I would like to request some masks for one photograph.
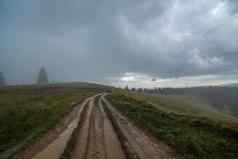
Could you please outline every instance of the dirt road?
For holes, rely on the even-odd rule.
[[[168,159],[175,158],[170,155],[170,150],[165,144],[159,143],[154,139],[148,136],[129,122],[127,118],[121,115],[107,100],[104,95],[99,95],[96,97],[91,99],[86,107],[86,114],[84,118],[79,132],[76,141],[71,157],[73,159],[125,159],[130,158],[137,159]]]
[[[72,159],[122,159],[126,159],[126,157],[121,145],[118,137],[113,127],[104,110],[103,106],[101,102],[101,99],[97,99],[100,97],[96,97],[89,101],[85,118],[83,120],[82,126],[77,138],[77,142],[74,149],[72,153]]]
[[[135,126],[124,116],[117,111],[109,102],[106,98],[106,94],[99,94],[85,100],[78,108],[77,115],[75,119],[72,123],[74,126],[69,127],[63,134],[42,151],[33,157],[33,159],[59,159],[62,155],[69,137],[69,135],[63,135],[66,134],[72,134],[74,128],[74,135],[72,135],[73,145],[71,144],[70,155],[65,158],[78,159],[172,159],[176,158],[172,156],[169,147],[159,142],[152,137],[147,135],[141,130]]]

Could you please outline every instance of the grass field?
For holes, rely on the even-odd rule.
[[[19,146],[19,150],[34,142],[37,138],[44,134],[48,130],[56,125],[59,121],[61,119],[71,111],[74,104],[80,102],[87,97],[88,97],[99,92],[109,90],[109,89],[103,86],[98,85],[82,84],[75,83],[71,84],[65,84],[51,85],[43,87],[31,86],[24,86],[6,87],[0,89],[0,154],[15,148]]]
[[[122,93],[117,92],[109,96],[109,99],[116,107],[119,110],[133,121],[140,127],[146,130],[160,140],[162,140],[173,147],[176,151],[179,154],[185,158],[190,159],[229,159],[234,159],[238,158],[238,127],[237,123],[230,122],[219,120],[216,121],[214,118],[194,116],[195,115],[189,115],[186,113],[182,114],[175,111],[170,111],[170,112],[159,109],[146,100],[145,101],[146,97],[135,95],[128,94],[124,92]]]

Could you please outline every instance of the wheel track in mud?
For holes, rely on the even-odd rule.
[[[76,137],[75,136],[76,143],[71,153],[71,159],[174,159],[170,153],[169,148],[165,145],[156,143],[149,137],[144,133],[133,125],[127,118],[122,115],[109,103],[105,97],[105,94],[99,94],[99,95],[92,97],[89,101],[85,109],[82,121],[80,123],[80,129]]]
[[[106,96],[102,96],[102,100],[103,100],[105,106],[105,110],[107,111],[109,117],[112,122],[115,129],[116,129],[118,136],[122,139],[120,140],[129,159],[172,159],[179,158],[179,157],[175,155],[169,147],[163,143],[159,141],[150,135],[147,135],[145,132],[138,128],[129,120],[123,115],[113,106],[111,104],[105,97]]]
[[[119,159],[126,159],[124,152],[122,149],[120,142],[105,112],[103,106],[99,104],[98,100],[96,100],[96,97],[90,100],[87,106],[86,110],[86,114],[81,124],[79,132],[76,138],[76,143],[71,156],[72,159],[108,159],[112,158]]]
[[[76,117],[70,125],[75,124],[74,128],[70,126],[69,127],[72,134],[69,137],[66,147],[59,144],[64,137],[65,132],[59,136],[59,138],[46,147],[43,151],[39,152],[33,159],[103,159],[173,159],[178,158],[171,153],[171,149],[166,145],[157,141],[157,140],[140,129],[137,128],[134,124],[123,115],[105,98],[106,94],[98,94],[86,99],[77,109],[74,113]]]

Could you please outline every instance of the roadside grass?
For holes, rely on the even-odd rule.
[[[179,114],[174,112],[169,112],[158,109],[153,105],[145,100],[146,98],[137,95],[136,97],[127,93],[123,92],[119,93],[114,93],[108,96],[109,101],[111,101],[114,106],[131,120],[137,125],[147,131],[160,140],[162,140],[173,147],[177,153],[185,158],[190,159],[234,159],[238,158],[238,127],[237,123],[227,122],[218,120],[218,121],[209,118],[196,116]]]
[[[62,85],[49,86],[40,87],[36,86],[25,86],[7,87],[0,89],[0,155],[6,153],[13,153],[17,146],[17,151],[21,151],[28,146],[33,143],[41,136],[46,133],[49,129],[53,128],[60,120],[69,113],[76,104],[82,102],[86,98],[100,92],[104,91],[104,88],[82,87],[84,88],[76,87],[69,87]]]

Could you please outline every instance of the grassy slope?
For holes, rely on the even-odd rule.
[[[219,111],[205,101],[197,97],[180,95],[161,95],[151,96],[149,95],[144,98],[154,104],[157,108],[167,112],[172,112],[177,113],[184,114],[201,117],[207,117],[216,120],[218,120],[231,121],[236,119],[234,118],[228,114],[223,113]]]
[[[68,113],[72,110],[72,105],[75,103],[80,102],[87,97],[99,92],[105,90],[105,88],[98,85],[84,85],[80,87],[80,84],[75,85],[69,84],[62,84],[58,85],[53,85],[45,87],[26,86],[8,87],[0,89],[0,150],[0,154],[9,149],[13,148],[21,143],[28,138],[27,143],[22,144],[25,146],[35,141],[35,139],[43,134],[49,129],[55,126],[58,121]]]
[[[220,111],[231,115],[235,117],[238,117],[238,105],[237,107],[238,99],[238,87],[193,87],[189,88],[169,88],[161,89],[159,93],[155,93],[155,94],[170,95],[178,95],[193,96],[198,97],[201,99],[203,99],[210,103],[211,106]]]
[[[156,137],[161,140],[163,140],[170,145],[175,148],[178,153],[186,158],[197,159],[223,159],[225,158],[234,159],[238,158],[238,128],[237,124],[212,120],[208,118],[196,117],[189,115],[183,115],[172,112],[163,111],[155,107],[147,102],[143,99],[129,95],[124,95],[120,93],[115,93],[109,96],[110,101],[115,105],[117,109],[127,116],[132,120],[139,126],[147,130]]]

